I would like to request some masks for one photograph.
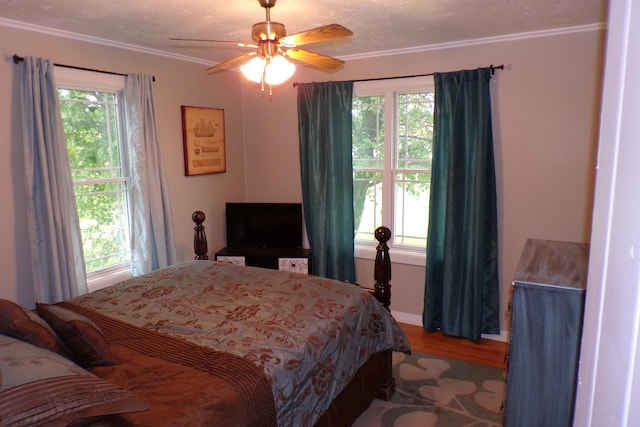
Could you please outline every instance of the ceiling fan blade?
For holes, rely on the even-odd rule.
[[[284,54],[291,58],[311,65],[322,69],[331,70],[338,68],[345,63],[343,61],[332,57],[301,49],[295,48],[285,50]]]
[[[181,38],[169,38],[169,40],[176,41],[202,42],[210,43],[225,44],[230,44],[234,45],[238,47],[257,48],[258,45],[251,43],[232,41],[217,40],[205,39]]]
[[[297,33],[281,38],[279,41],[282,45],[290,47],[300,46],[306,44],[314,43],[324,41],[345,37],[353,35],[352,31],[338,24],[331,24]]]
[[[250,52],[230,59],[222,62],[216,65],[210,67],[206,69],[206,73],[210,74],[221,70],[229,67],[241,61],[256,55],[256,52]]]

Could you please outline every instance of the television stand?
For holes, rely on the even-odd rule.
[[[311,274],[311,250],[299,248],[260,248],[256,247],[242,248],[236,248],[226,247],[215,253],[215,260],[237,264],[280,270],[292,271],[307,274]],[[192,220],[196,225],[194,228],[194,251],[196,255],[195,260],[208,260],[208,246],[203,224],[206,215],[201,211],[195,211],[192,215]]]
[[[311,250],[299,248],[235,248],[225,247],[215,253],[215,260],[218,261],[279,270],[293,271],[306,274],[311,274]]]

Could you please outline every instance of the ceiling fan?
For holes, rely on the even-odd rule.
[[[266,10],[266,20],[252,25],[252,38],[254,43],[201,39],[169,38],[175,41],[189,41],[232,44],[240,48],[251,49],[251,51],[222,62],[206,69],[207,73],[213,73],[236,65],[247,60],[241,67],[243,74],[252,81],[262,84],[263,90],[265,83],[271,86],[283,83],[290,78],[295,70],[295,65],[287,59],[292,59],[329,72],[340,67],[345,62],[335,58],[299,48],[300,46],[350,36],[354,33],[339,24],[331,24],[293,34],[287,36],[284,24],[270,20],[270,9],[275,6],[276,0],[258,0],[259,4]]]

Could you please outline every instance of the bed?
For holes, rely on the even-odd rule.
[[[303,274],[234,265],[199,259],[180,263],[55,305],[37,304],[37,312],[55,332],[75,361],[92,375],[130,395],[125,400],[130,406],[123,409],[82,414],[86,425],[101,426],[331,426],[349,426],[375,398],[390,399],[395,386],[391,370],[391,351],[411,352],[407,339],[384,305],[369,291],[356,285]],[[385,241],[380,241],[376,272],[376,296],[388,299],[389,259]],[[379,237],[389,239],[384,231]]]

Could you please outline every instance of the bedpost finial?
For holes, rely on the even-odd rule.
[[[197,224],[194,228],[194,251],[196,255],[195,258],[197,260],[208,260],[208,256],[207,253],[208,249],[206,235],[204,230],[205,228],[202,224],[205,219],[205,214],[201,211],[195,211],[192,215],[192,221]]]
[[[390,229],[384,226],[379,226],[374,232],[375,239],[382,244],[386,243],[391,237],[391,233]]]
[[[205,214],[201,211],[195,211],[192,215],[192,219],[194,223],[198,224],[198,225],[203,223],[205,219]]]

